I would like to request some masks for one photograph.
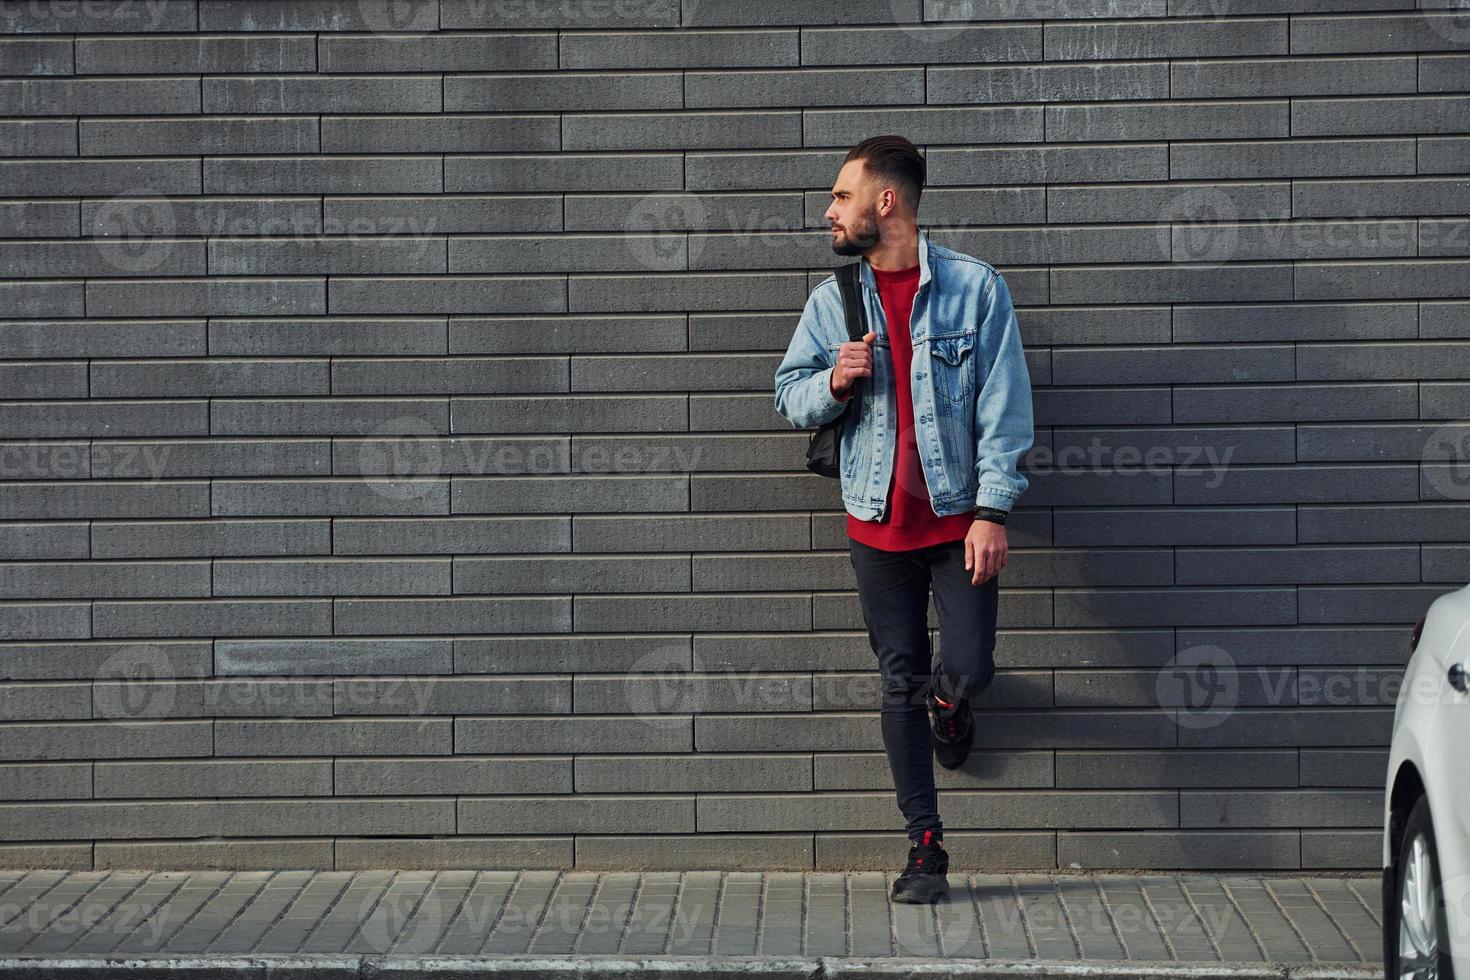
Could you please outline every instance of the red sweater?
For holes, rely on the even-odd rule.
[[[888,507],[876,521],[863,521],[847,515],[847,534],[853,540],[887,551],[910,550],[965,538],[975,520],[972,510],[949,516],[937,516],[931,505],[914,433],[914,409],[910,380],[912,349],[909,330],[913,303],[918,286],[920,265],[892,273],[873,268],[886,321],[896,387],[898,450],[888,491]]]

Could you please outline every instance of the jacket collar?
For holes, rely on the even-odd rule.
[[[922,288],[932,278],[930,250],[930,239],[925,233],[923,227],[919,226],[917,231],[919,270],[918,290]],[[870,261],[866,256],[861,256],[860,261],[860,273],[859,277],[866,287],[876,293],[877,285]]]

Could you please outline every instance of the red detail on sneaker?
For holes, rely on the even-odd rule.
[[[940,705],[947,709],[953,707],[953,704],[945,701],[935,696],[935,701]]]

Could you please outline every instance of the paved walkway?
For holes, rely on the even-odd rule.
[[[788,962],[790,970],[761,970],[765,975],[819,976],[845,972],[833,957],[993,962],[1043,961],[1123,967],[1139,962],[1176,965],[1243,964],[1273,967],[1219,975],[1322,976],[1321,966],[1352,977],[1381,972],[1378,882],[1373,878],[1179,874],[1129,875],[951,874],[951,901],[933,906],[893,905],[886,896],[895,873],[444,871],[324,871],[193,872],[0,870],[0,975],[63,975],[36,971],[37,959],[76,965],[104,957],[184,958],[281,957],[273,976],[309,961],[338,963],[337,976],[383,974],[387,962],[416,955],[421,974],[433,959],[439,969],[456,957],[572,960],[688,957],[687,965]]]

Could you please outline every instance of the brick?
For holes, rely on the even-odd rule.
[[[310,153],[319,150],[316,120],[303,117],[214,117],[209,119],[111,120],[82,120],[79,124],[81,154],[86,156],[189,155],[193,154]]]
[[[558,597],[531,597],[491,598],[458,597],[450,599],[339,599],[334,601],[333,629],[344,636],[385,633],[422,634],[453,632],[504,633],[509,632],[568,631],[571,623],[571,600]]]
[[[302,76],[242,77],[205,77],[202,83],[202,112],[216,114],[330,112],[335,113],[390,113],[435,112],[444,109],[440,79],[430,76],[325,77],[306,75]]]
[[[247,872],[260,869],[328,869],[332,867],[331,842],[296,839],[263,838],[243,841],[106,842],[96,847],[95,868],[132,868],[148,866],[203,870],[210,873],[221,873],[219,869],[235,869]]]
[[[445,801],[377,800],[367,805],[355,800],[278,801],[248,801],[188,802],[104,802],[85,805],[17,804],[10,818],[17,823],[36,821],[55,828],[54,835],[61,838],[137,838],[202,837],[212,834],[235,836],[260,836],[285,833],[303,835],[384,833],[390,834],[447,832],[453,825],[452,803]]]
[[[1416,91],[1417,65],[1413,57],[1375,58],[1274,59],[1235,59],[1215,61],[1193,60],[1171,65],[1170,90],[1174,98],[1355,95]],[[1309,131],[1297,127],[1293,119],[1292,135],[1310,135]],[[1347,131],[1364,132],[1359,126]],[[1338,111],[1347,107],[1338,102]],[[1314,105],[1317,100],[1304,100]]]
[[[334,521],[331,541],[336,554],[501,554],[507,552],[525,553],[570,551],[570,519],[565,517],[457,517],[450,519],[405,519],[359,520],[347,518]]]
[[[86,799],[92,796],[90,763],[59,763],[34,765],[0,765],[1,787],[0,798],[7,801],[59,799]]]
[[[573,867],[573,837],[524,838],[507,836],[503,837],[454,837],[435,839],[382,837],[338,840],[333,842],[333,866],[340,869],[374,870],[384,868],[462,869],[466,868],[516,870],[526,868]]]
[[[690,638],[667,635],[614,634],[605,636],[591,635],[462,638],[455,641],[454,663],[458,672],[483,673],[536,673],[590,670],[631,669],[651,656],[671,670],[690,663]]]
[[[1217,719],[1218,723],[1207,727],[1180,729],[1179,742],[1181,748],[1250,747],[1344,747],[1387,745],[1392,721],[1392,709],[1353,709],[1308,707],[1299,709],[1238,709]]]
[[[235,596],[448,595],[451,590],[450,562],[446,559],[420,560],[398,559],[382,560],[330,558],[326,559],[221,560],[213,563],[212,594],[218,596]]]
[[[503,558],[463,558],[455,561],[453,591],[458,594],[573,593],[680,592],[690,589],[689,561],[675,557],[599,558],[594,557],[539,559],[533,557]]]
[[[450,192],[530,193],[584,190],[588,185],[604,187],[607,191],[678,189],[683,185],[683,158],[677,153],[639,155],[635,166],[627,155],[568,154],[549,155],[504,155],[493,158],[493,167],[484,157],[446,156],[443,162],[444,190]]]
[[[199,562],[78,562],[8,563],[0,571],[0,597],[9,599],[32,598],[44,599],[106,597],[112,598],[139,597],[206,596],[212,594],[209,563]]]
[[[441,166],[438,160],[407,157],[285,157],[260,159],[213,158],[203,161],[203,190],[208,193],[232,194],[271,193],[350,193],[402,191],[435,192],[443,189]]]
[[[9,483],[0,485],[0,516],[7,520],[81,518],[201,517],[208,514],[208,484],[204,482],[184,482],[162,483],[138,480],[134,481],[90,481],[78,483]]]
[[[77,69],[86,74],[111,75],[155,75],[243,73],[282,73],[312,71],[317,68],[315,47],[310,37],[300,36],[218,36],[121,38],[80,37],[75,40]]]
[[[54,559],[80,559],[88,557],[87,525],[83,523],[66,523],[48,522],[31,524],[9,524],[0,526],[0,560],[8,561]]]
[[[332,773],[330,760],[294,760],[275,762],[259,762],[251,760],[204,760],[172,762],[108,762],[96,765],[95,798],[164,799],[175,797],[241,797],[278,795],[301,796],[331,796]]]
[[[1239,305],[1201,306],[1176,306],[1173,311],[1174,340],[1190,342],[1225,339],[1256,342],[1271,341],[1397,338],[1416,337],[1417,314],[1412,302],[1367,305],[1350,303],[1292,303],[1251,305],[1248,321],[1239,315],[1245,308]],[[1291,208],[1298,213],[1298,203],[1294,200]]]
[[[298,634],[319,635],[330,631],[330,600],[213,600],[205,599],[150,602],[100,601],[94,604],[94,632],[99,637],[269,636]]]
[[[689,833],[695,830],[695,797],[664,794],[640,797],[625,795],[589,797],[559,797],[551,796],[461,799],[457,801],[457,825],[472,833],[522,833],[529,831],[539,834],[585,833],[593,829],[617,833]]]
[[[1274,17],[1188,18],[1171,16],[1168,20],[1047,23],[1045,34],[1045,60],[1100,60],[1112,58],[1191,58],[1283,54],[1288,53],[1288,18]]]
[[[1064,789],[1151,788],[1206,788],[1295,787],[1297,783],[1297,751],[1286,750],[1172,750],[1119,752],[1103,751],[1064,751],[1056,753],[1056,785]],[[1145,860],[1136,866],[1154,866]]]
[[[685,106],[684,77],[675,72],[638,72],[613,74],[524,75],[507,74],[485,75],[450,75],[445,77],[443,87],[444,111],[506,111],[674,109]]]
[[[229,756],[291,756],[304,754],[351,755],[377,755],[400,752],[422,755],[448,755],[450,748],[450,721],[446,719],[385,719],[329,719],[311,720],[283,719],[219,720],[215,725],[216,751]]]
[[[0,73],[11,76],[36,76],[69,75],[74,71],[73,42],[68,38],[35,38],[13,37],[0,41]]]
[[[1170,148],[1164,145],[1116,146],[1091,147],[1016,147],[973,149],[935,149],[928,154],[929,180],[937,184],[979,183],[1022,184],[1029,182],[1038,170],[1052,174],[1060,181],[1080,183],[1135,180],[1161,180],[1170,177]]]
[[[1197,869],[1296,869],[1302,866],[1298,834],[1291,832],[1254,830],[1247,833],[1191,831],[1167,832],[1060,832],[1057,840],[1058,866],[1070,869],[1130,869],[1139,867]]]
[[[208,326],[208,346],[213,353],[224,356],[294,356],[447,354],[445,337],[447,330],[445,319],[423,317],[392,319],[334,317],[330,318],[297,317],[293,318],[210,319]]]
[[[510,680],[491,677],[426,678],[407,682],[399,678],[353,678],[337,679],[333,685],[333,710],[338,715],[373,715],[391,712],[396,714],[463,715],[500,714],[522,709],[542,715],[564,714],[571,709],[571,686],[568,678],[562,677]]]
[[[147,558],[314,554],[327,553],[331,547],[331,530],[327,520],[234,520],[217,518],[206,521],[138,521],[118,522],[94,521],[91,525],[91,550],[93,558]]]
[[[562,34],[559,39],[560,67],[567,69],[734,68],[779,67],[813,63],[809,58],[804,61],[803,41],[798,31],[787,29],[760,30],[753,29],[736,32],[683,30],[676,32],[640,31],[617,32],[603,31],[579,31]],[[473,67],[501,68],[501,64],[487,64]],[[554,53],[551,67],[556,67]]]
[[[805,871],[813,866],[812,835],[687,835],[654,837],[635,835],[581,836],[577,837],[576,866],[591,871],[659,871],[674,867],[724,869],[739,873],[755,870],[750,861],[751,848],[758,846],[762,854],[769,855],[759,864],[762,869]]]
[[[1415,148],[1412,141],[1401,139],[1363,139],[1359,140],[1299,140],[1192,142],[1173,144],[1169,147],[1169,178],[1185,180],[1285,177],[1311,177],[1401,175],[1415,173]]]
[[[14,116],[75,115],[167,115],[197,113],[201,111],[199,84],[196,79],[180,78],[136,79],[32,79],[0,81],[0,112]]]
[[[951,816],[946,822],[946,837],[950,829],[1047,829],[1058,816],[1079,827],[1175,827],[1175,801],[1173,793],[1138,792],[1061,794],[1033,791],[953,791],[945,797],[951,813],[977,814],[973,820]],[[895,818],[892,792],[848,793],[714,795],[698,797],[699,828],[713,832],[887,830]]]
[[[1291,50],[1296,53],[1311,54],[1431,50],[1458,47],[1455,41],[1457,27],[1452,13],[1428,10],[1415,14],[1362,14],[1343,18],[1307,16],[1291,20]]]
[[[215,642],[215,671],[221,675],[351,675],[359,673],[395,674],[428,674],[448,672],[452,665],[452,646],[449,640],[359,639],[285,640],[222,639]]]
[[[0,138],[9,150],[8,156],[26,157],[76,156],[78,152],[76,124],[73,120],[11,120],[0,123]]]
[[[8,685],[0,684],[0,718],[8,722],[59,721],[92,718],[91,694],[83,686],[58,684],[54,685],[38,684]]]
[[[173,320],[129,321],[13,321],[0,324],[0,344],[19,358],[81,358],[137,355],[152,353],[162,356],[201,355],[205,353],[204,321]]]
[[[692,744],[692,719],[673,716],[657,725],[650,725],[647,719],[594,717],[588,718],[463,718],[454,720],[454,745],[456,753],[544,753],[548,752],[589,753],[623,752],[652,753],[686,752]]]
[[[0,750],[0,758],[7,760],[35,760],[165,758],[177,756],[206,756],[210,754],[210,722],[187,721],[169,722],[140,721],[121,725],[103,722],[26,723],[7,726],[7,738]]]
[[[0,202],[0,235],[9,238],[62,238],[77,237],[79,233],[79,223],[77,209],[73,202],[37,200]]]
[[[1183,791],[1179,799],[1181,825],[1187,827],[1222,827],[1245,826],[1255,827],[1296,826],[1335,827],[1372,826],[1381,823],[1382,791],[1332,791],[1318,790],[1262,791],[1253,790],[1230,793]]]

